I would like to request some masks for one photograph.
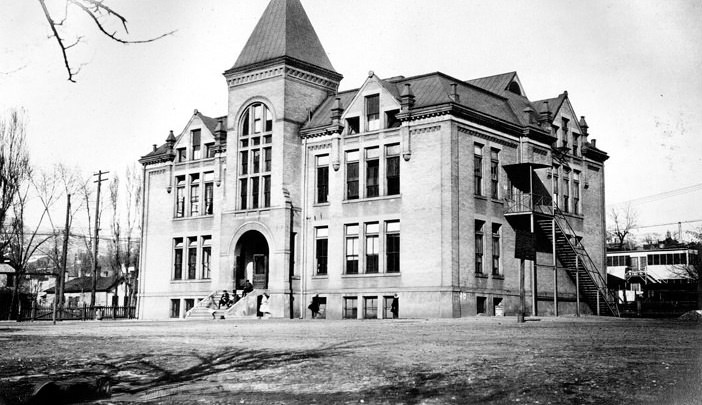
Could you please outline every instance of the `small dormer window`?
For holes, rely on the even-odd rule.
[[[387,111],[385,112],[386,118],[386,127],[389,128],[396,128],[400,126],[401,124],[400,120],[398,120],[396,116],[399,112],[399,110],[390,110],[392,111]]]
[[[516,81],[512,81],[509,85],[508,87],[508,91],[518,95],[522,95],[522,93],[521,89],[519,85]]]
[[[379,93],[374,95],[368,96],[365,99],[366,114],[367,120],[367,131],[374,131],[380,129],[380,118],[379,97]]]
[[[347,134],[349,135],[358,134],[360,131],[359,117],[351,117],[346,119]]]
[[[176,161],[179,162],[183,162],[185,161],[187,156],[186,153],[186,148],[178,148],[176,151],[177,156]]]

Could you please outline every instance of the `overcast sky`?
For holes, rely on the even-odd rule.
[[[437,71],[465,80],[517,70],[527,96],[532,100],[554,97],[567,89],[576,114],[586,116],[591,136],[611,157],[606,164],[607,204],[612,204],[702,184],[702,23],[702,1],[555,1],[301,0],[335,69],[345,76],[340,89],[358,88],[370,69],[381,77],[408,76]],[[186,0],[124,0],[107,2],[129,19],[130,39],[144,39],[177,29],[175,34],[150,44],[123,45],[106,40],[85,16],[69,14],[66,31],[83,35],[82,43],[68,52],[73,66],[82,68],[74,83],[68,82],[58,46],[52,38],[38,1],[4,1],[0,22],[0,108],[25,107],[29,120],[29,142],[33,163],[43,166],[59,162],[80,166],[87,174],[101,170],[124,173],[124,168],[151,150],[151,145],[163,143],[170,129],[180,133],[195,108],[210,116],[226,115],[227,89],[222,73],[232,66],[268,2],[264,0],[228,1]],[[643,225],[702,220],[702,186],[634,202]],[[684,229],[701,226],[702,221],[682,225]]]

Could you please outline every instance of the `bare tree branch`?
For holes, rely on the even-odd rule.
[[[63,41],[56,28],[57,23],[53,20],[49,11],[45,4],[45,0],[38,0],[42,7],[44,14],[55,37],[58,43],[62,53],[64,64],[68,74],[68,80],[75,83],[75,81],[73,78],[74,75],[71,69],[68,59],[67,53],[67,49],[64,45]]]
[[[68,56],[67,51],[81,42],[84,36],[78,36],[75,42],[66,46],[65,39],[58,33],[57,26],[62,26],[68,20],[68,6],[72,5],[81,10],[92,19],[99,31],[104,35],[116,42],[124,44],[136,44],[153,42],[157,40],[175,33],[175,30],[150,39],[140,40],[128,40],[119,37],[117,31],[109,32],[106,28],[104,22],[100,20],[103,17],[119,21],[125,33],[129,35],[127,20],[123,15],[112,8],[104,4],[104,0],[65,0],[65,16],[59,21],[54,19],[44,0],[38,0],[41,6],[46,19],[61,50],[65,68],[68,74],[68,81],[75,82],[75,77],[80,71],[80,67],[76,70],[71,67]]]

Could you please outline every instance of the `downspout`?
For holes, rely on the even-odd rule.
[[[144,262],[146,241],[144,237],[146,224],[145,217],[147,212],[146,205],[146,165],[143,165],[142,174],[142,203],[141,222],[140,245],[139,263],[137,268],[136,287],[138,292],[137,297],[141,297],[137,301],[137,307],[136,314],[138,319],[143,319],[143,299],[144,273],[142,269],[142,266]]]
[[[289,203],[290,214],[289,249],[289,273],[288,277],[289,285],[289,318],[292,319],[294,318],[294,310],[293,305],[294,305],[293,282],[294,269],[295,255],[296,253],[294,248],[295,244],[294,245],[295,240],[294,236],[295,234],[293,230],[294,222],[294,208],[291,200]]]
[[[305,299],[307,284],[307,250],[306,246],[307,236],[307,227],[308,209],[307,205],[308,195],[308,175],[307,177],[308,155],[307,138],[303,138],[303,154],[304,154],[302,170],[303,185],[301,219],[301,248],[300,250],[302,255],[301,259],[300,284],[300,318],[304,319],[306,315]]]

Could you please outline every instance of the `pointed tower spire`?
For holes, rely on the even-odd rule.
[[[271,0],[252,33],[234,65],[227,73],[233,73],[252,66],[277,61],[283,58],[290,59],[331,72],[336,73],[308,17],[299,0]]]

